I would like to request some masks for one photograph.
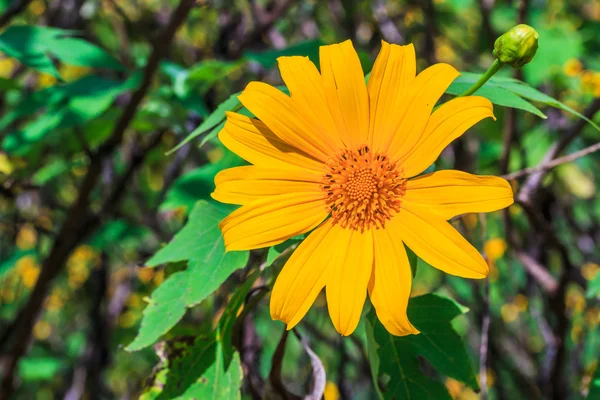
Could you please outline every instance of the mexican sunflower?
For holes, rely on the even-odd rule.
[[[447,220],[462,213],[495,211],[513,204],[513,193],[507,181],[498,177],[478,176],[454,170],[444,170],[418,176],[433,163],[447,145],[480,120],[493,116],[492,105],[486,98],[475,96],[454,98],[432,111],[438,100],[459,73],[449,64],[436,64],[416,75],[415,49],[412,45],[400,46],[383,43],[367,84],[357,54],[349,41],[320,48],[320,72],[307,57],[279,57],[278,67],[291,96],[265,83],[251,81],[238,99],[257,119],[230,112],[219,137],[223,144],[252,165],[223,170],[216,177],[213,198],[221,202],[242,205],[220,223],[227,251],[256,249],[276,245],[294,236],[311,232],[293,253],[278,276],[271,295],[270,309],[272,318],[285,322],[289,330],[303,318],[324,287],[329,313],[336,330],[342,335],[350,335],[357,326],[368,293],[380,321],[394,335],[417,334],[406,314],[412,278],[405,244],[427,263],[447,273],[468,278],[484,278],[488,273],[488,266],[480,254]]]

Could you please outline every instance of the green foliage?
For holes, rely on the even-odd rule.
[[[412,298],[409,303],[408,312],[409,319],[421,334],[398,337],[389,334],[373,315],[367,326],[368,350],[374,379],[384,374],[388,375],[390,379],[382,393],[384,399],[451,399],[443,384],[424,375],[419,366],[417,356],[422,356],[440,373],[464,383],[476,390],[479,388],[468,353],[460,337],[454,330],[450,322],[456,317],[467,312],[466,308],[451,300],[434,294]]]
[[[259,52],[254,52],[248,51],[244,53],[245,58],[258,63],[265,68],[271,68],[275,66],[277,61],[277,58],[287,56],[307,56],[311,61],[317,65],[319,65],[319,47],[325,44],[319,40],[308,40],[310,41],[301,42],[296,45],[291,46],[284,49],[276,49]]]
[[[186,225],[167,246],[158,251],[145,265],[156,266],[161,264],[187,261],[188,269],[171,274],[164,283],[152,294],[149,305],[145,309],[139,332],[134,341],[126,347],[130,351],[138,350],[154,343],[174,326],[183,316],[187,308],[199,303],[212,293],[228,278],[231,273],[245,265],[248,256],[248,252],[236,252],[226,253],[218,224],[227,214],[228,208],[204,201],[199,201],[193,209]]]
[[[59,29],[39,26],[11,26],[0,35],[0,50],[10,57],[14,57],[27,66],[52,75],[60,79],[60,75],[49,56],[52,55],[65,64],[88,67],[105,68],[117,70],[123,70],[123,66],[113,57],[97,46],[78,38],[73,37],[76,32],[67,31]]]

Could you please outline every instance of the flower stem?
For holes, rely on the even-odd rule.
[[[474,93],[481,87],[495,74],[505,65],[497,59],[496,59],[492,65],[488,69],[485,74],[481,76],[479,80],[470,88],[460,95],[458,97],[468,96]]]

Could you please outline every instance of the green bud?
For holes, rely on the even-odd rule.
[[[495,41],[493,54],[501,63],[510,65],[512,67],[518,69],[531,61],[535,55],[538,48],[538,41],[539,35],[535,29],[525,24],[519,24],[502,35]]]

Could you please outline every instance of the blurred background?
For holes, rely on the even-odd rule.
[[[519,78],[600,124],[600,0],[522,0],[302,1],[274,0],[198,1],[186,11],[170,0],[0,0],[0,311],[0,397],[24,399],[139,398],[161,357],[154,347],[131,353],[122,348],[134,340],[149,295],[176,268],[144,268],[145,261],[180,231],[196,200],[209,198],[216,171],[242,163],[214,139],[220,123],[166,156],[222,103],[254,79],[282,85],[275,59],[282,55],[307,55],[317,62],[319,45],[353,39],[365,71],[369,72],[382,41],[416,44],[419,71],[435,62],[448,62],[461,71],[482,73],[493,61],[493,40],[517,23],[528,23],[539,31],[539,52],[533,61],[519,72],[506,68],[498,75]],[[588,396],[600,355],[600,199],[596,196],[599,181],[600,154],[592,154],[551,170],[520,176],[512,180],[518,203],[506,210],[485,216],[466,215],[453,222],[487,258],[491,267],[489,283],[455,278],[420,263],[413,286],[413,296],[434,291],[456,299],[471,310],[453,321],[454,328],[466,341],[475,371],[479,370],[482,325],[489,324],[489,341],[482,395],[451,378],[443,381],[455,399],[581,399]],[[559,109],[512,98],[514,108],[494,106],[498,120],[479,123],[444,152],[436,168],[455,168],[480,174],[505,175],[592,145],[600,136],[592,126]],[[331,326],[321,297],[300,327],[310,336],[327,372],[326,399],[375,397],[361,334],[342,341]],[[253,366],[255,379],[266,378],[282,327],[270,321],[267,296],[255,311],[250,339],[255,349],[242,364]],[[190,310],[170,334],[190,334],[212,326],[242,277],[237,271],[210,298]],[[292,383],[309,374],[301,344],[291,341],[283,368],[284,378]],[[245,377],[243,395],[251,399],[252,377]],[[18,30],[21,24],[40,29]]]

